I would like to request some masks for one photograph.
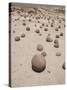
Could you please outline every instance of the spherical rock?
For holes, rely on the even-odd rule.
[[[21,33],[21,37],[24,38],[25,36],[24,32],[22,35]]]
[[[40,44],[37,45],[37,50],[40,51],[44,50],[43,49],[43,46]]]
[[[60,36],[63,36],[63,33],[61,31]]]
[[[52,42],[54,40],[49,36],[47,36],[46,41],[48,42]]]
[[[48,31],[47,27],[46,29],[45,27],[44,31]]]
[[[55,48],[59,48],[59,44],[57,43],[55,43],[54,46]]]
[[[65,61],[62,66],[62,67],[65,71]]]
[[[30,31],[30,27],[26,27],[26,31]]]
[[[34,70],[36,72],[40,72],[44,71],[44,70],[46,67],[46,61],[44,57],[42,56],[44,55],[39,54],[38,55],[34,55],[32,59],[32,70]]]
[[[58,52],[57,51],[56,56],[61,56],[61,54],[62,53]]]
[[[23,23],[23,26],[26,26],[26,23]]]
[[[56,35],[56,38],[59,38],[59,35]]]
[[[54,43],[58,43],[58,40],[56,39],[55,38]]]
[[[40,33],[40,30],[38,29],[37,28],[35,32],[37,33]]]
[[[44,50],[41,54],[41,55],[46,56],[47,55],[45,51]]]
[[[20,41],[20,37],[18,36],[16,36],[15,39],[15,41]]]

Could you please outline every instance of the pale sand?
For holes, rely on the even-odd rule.
[[[37,22],[39,21],[35,19],[35,14],[32,14],[32,17],[29,17],[30,13],[26,19],[22,16],[24,13],[24,17],[26,13],[26,16],[29,9],[30,10],[34,11],[34,9],[33,8],[23,7],[22,8],[23,9],[25,10],[19,14],[17,14],[17,9],[19,8],[20,10],[21,8],[20,6],[14,6],[18,8],[14,10],[11,14],[11,86],[13,87],[20,86],[24,86],[41,85],[47,85],[64,84],[65,82],[65,70],[62,69],[62,66],[64,62],[64,30],[65,32],[64,27],[65,22],[63,20],[62,22],[62,17],[64,20],[65,16],[64,18],[64,13],[55,13],[53,6],[51,9],[52,10],[54,11],[48,11],[50,10],[50,7],[47,7],[47,12],[44,7],[44,9],[43,9],[39,7],[38,10],[42,11],[39,13],[40,12],[36,10],[37,12],[37,16],[39,15],[43,17],[41,20],[41,18],[39,19],[40,23]],[[32,67],[31,62],[32,58],[35,54],[39,54],[43,52],[44,50],[47,54],[47,56],[45,56],[46,62],[46,68],[43,72],[39,73],[36,72],[32,70]],[[56,35],[60,35],[61,32],[63,32],[63,36],[59,36],[59,38],[57,38],[59,42],[59,48],[55,48],[54,45],[54,41],[56,37]],[[54,40],[51,42],[47,42],[46,40],[46,36],[47,38],[48,34],[50,34],[52,39]],[[41,52],[37,50],[37,45],[39,44],[43,45],[43,51],[41,51]],[[54,27],[51,27],[51,21],[52,23],[51,19],[54,19],[55,22]],[[39,33],[35,33],[36,29],[39,29],[41,34],[42,34],[40,37]],[[20,37],[20,39],[19,41],[15,41],[15,37],[18,36]],[[60,27],[59,31],[55,31],[55,27],[56,29],[60,24],[61,28]],[[50,15],[51,16],[50,22],[49,24],[47,19]],[[26,27],[28,26],[30,27],[30,31],[26,31]],[[59,52],[61,53],[61,56],[56,56],[56,53]],[[44,31],[44,30],[46,27],[47,24],[48,26],[48,31]],[[20,36],[24,33],[26,35],[23,37]],[[29,22],[29,18],[31,18],[32,21]],[[23,22],[27,23],[26,24],[24,27]],[[57,19],[56,19],[58,15],[59,19],[59,20]],[[60,23],[57,21],[61,20],[61,23]],[[40,25],[43,23],[44,23],[44,26]],[[35,23],[38,26],[36,27],[35,28]],[[45,17],[43,15],[44,13]],[[47,17],[46,18],[46,19],[43,18]],[[18,17],[20,19],[17,19]],[[39,27],[42,26],[42,28]],[[58,9],[60,8],[59,6]],[[17,20],[15,21],[16,18]],[[56,6],[55,7],[56,9]],[[24,20],[26,21],[23,21]]]

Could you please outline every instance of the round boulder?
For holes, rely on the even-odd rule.
[[[38,55],[34,55],[32,59],[32,70],[34,70],[34,71],[39,73],[43,71],[44,71],[44,70],[46,67],[46,61],[44,57],[42,57],[44,56],[40,54]]]

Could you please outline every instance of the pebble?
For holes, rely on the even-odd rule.
[[[39,44],[37,46],[37,50],[40,51],[44,50],[43,49],[43,45]]]
[[[30,27],[26,27],[26,31],[30,31]]]
[[[46,41],[48,42],[52,42],[54,40],[49,36],[47,36]]]
[[[20,41],[20,37],[18,36],[16,36],[15,39],[15,41]]]
[[[47,56],[46,52],[44,50],[41,54],[41,55],[46,56]]]
[[[61,54],[62,53],[58,52],[57,51],[56,56],[61,56]]]
[[[21,37],[24,38],[25,36],[24,32],[22,35],[21,33]]]

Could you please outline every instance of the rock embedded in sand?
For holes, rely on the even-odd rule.
[[[57,39],[56,40],[55,38],[54,43],[59,43]]]
[[[51,28],[52,27],[55,25],[51,24]]]
[[[42,23],[42,26],[44,26],[44,23]]]
[[[34,55],[32,59],[32,70],[34,70],[34,71],[39,73],[45,70],[43,69],[46,69],[46,61],[44,57],[40,54],[36,55]]]
[[[37,50],[40,51],[44,50],[43,49],[43,45],[39,44],[37,46]]]
[[[20,41],[20,37],[18,36],[16,36],[15,39],[15,41]]]
[[[56,28],[55,31],[58,31],[58,28]]]
[[[40,33],[40,30],[38,29],[35,30],[36,33]]]
[[[22,35],[21,33],[21,37],[24,38],[25,36],[24,32]]]
[[[61,31],[60,36],[63,36],[63,33]]]
[[[26,23],[23,23],[23,26],[26,26]]]
[[[44,50],[41,54],[41,55],[46,56],[47,56],[46,52]]]
[[[26,27],[26,31],[30,31],[30,27]]]
[[[65,71],[65,61],[62,66],[62,67]]]
[[[46,29],[45,27],[44,31],[48,31],[47,27]]]
[[[61,28],[61,26],[58,26],[58,28]]]
[[[52,42],[54,40],[49,36],[47,36],[46,41],[48,42]]]
[[[54,46],[55,48],[59,48],[59,44],[57,43],[55,43]]]
[[[41,32],[40,34],[39,32],[39,36],[42,36]]]
[[[61,54],[62,53],[58,52],[57,51],[56,56],[61,56]]]
[[[59,35],[56,35],[56,38],[59,38]]]

